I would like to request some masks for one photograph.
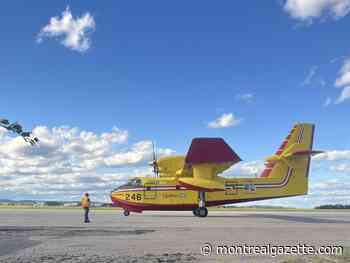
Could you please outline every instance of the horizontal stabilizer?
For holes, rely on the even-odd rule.
[[[320,151],[306,150],[302,151],[303,150],[299,151],[295,151],[292,155],[293,156],[314,156],[322,153],[325,151]]]
[[[241,159],[222,138],[196,138],[193,139],[185,160],[185,163],[189,165],[197,164],[210,163],[229,163],[233,164],[241,161]]]
[[[297,123],[293,128],[275,154],[266,158],[267,163],[265,168],[260,177],[267,177],[274,178],[279,177],[284,172],[280,172],[284,169],[292,168],[295,170],[301,171],[307,177],[309,172],[309,168],[311,156],[316,155],[323,152],[321,151],[316,151],[312,150],[313,143],[313,139],[315,126],[309,123]]]

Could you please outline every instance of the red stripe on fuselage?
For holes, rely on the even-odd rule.
[[[186,183],[183,182],[179,180],[180,181],[178,181],[180,185],[186,187],[188,189],[196,191],[212,192],[217,191],[226,191],[223,189],[207,188],[196,186]]]

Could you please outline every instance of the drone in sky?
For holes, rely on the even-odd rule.
[[[10,121],[6,119],[0,119],[0,127],[2,127],[23,137],[24,140],[29,143],[33,146],[37,144],[39,141],[40,140],[36,137],[32,136],[31,132],[27,132],[23,131],[23,129],[21,125],[16,122],[12,123],[10,123]]]

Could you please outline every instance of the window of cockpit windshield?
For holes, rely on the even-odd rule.
[[[141,179],[135,178],[137,179],[132,179],[129,181],[127,185],[130,186],[137,187],[142,186],[142,182]]]

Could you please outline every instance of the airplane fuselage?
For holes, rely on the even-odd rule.
[[[139,178],[139,181],[143,179],[148,183],[143,183],[139,185],[131,186],[123,186],[115,190],[111,194],[111,198],[114,204],[130,211],[137,212],[141,212],[145,210],[192,210],[198,207],[199,197],[200,191],[189,189],[179,184],[176,179],[171,180],[160,178]],[[245,178],[229,179],[225,180],[225,190],[219,191],[209,191],[205,192],[205,206],[209,207],[214,206],[244,202],[261,200],[274,198],[284,197],[307,194],[307,188],[292,189],[286,186],[294,180],[293,176],[293,169],[289,169],[282,179],[264,178]]]

